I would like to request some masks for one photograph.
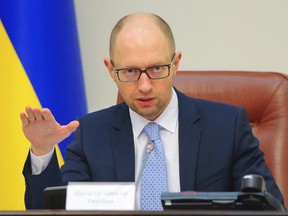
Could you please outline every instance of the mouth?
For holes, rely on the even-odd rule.
[[[139,104],[143,106],[147,106],[152,105],[153,101],[154,103],[155,98],[151,97],[147,98],[138,98],[137,100]]]

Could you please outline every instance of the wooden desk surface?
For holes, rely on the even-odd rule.
[[[272,211],[222,211],[224,210],[219,211],[215,211],[211,210],[212,211],[202,210],[169,210],[158,212],[154,212],[132,211],[76,211],[54,210],[29,210],[25,211],[0,211],[0,215],[3,216],[13,215],[18,216],[25,216],[30,215],[34,216],[53,215],[70,215],[74,216],[78,215],[89,216],[97,216],[101,215],[106,216],[122,216],[127,215],[131,216],[133,215],[137,216],[148,215],[168,215],[170,216],[175,215],[180,216],[184,215],[199,216],[252,216],[277,216],[279,215],[288,216],[288,212]]]

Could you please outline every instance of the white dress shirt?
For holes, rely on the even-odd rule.
[[[31,149],[30,150],[31,165],[32,171],[32,175],[37,175],[41,174],[48,165],[53,155],[54,152],[54,148],[52,151],[45,155],[39,156],[34,155]]]
[[[169,192],[180,192],[180,185],[179,162],[179,147],[178,130],[179,126],[178,115],[178,99],[176,93],[173,88],[172,93],[172,97],[170,102],[162,114],[154,121],[162,127],[160,131],[161,140],[164,148],[166,162],[168,182],[168,186]],[[144,132],[142,132],[143,129],[150,121],[142,117],[135,112],[133,110],[129,109],[131,120],[134,139],[135,157],[135,181],[138,179],[142,163],[145,147],[148,141],[148,138]],[[52,157],[54,150],[47,154],[42,156],[35,156],[30,149],[32,172],[33,175],[37,175],[41,173],[48,165]],[[136,191],[135,208],[140,210],[140,182]]]
[[[180,192],[179,155],[178,123],[178,99],[176,93],[173,88],[172,99],[162,114],[154,121],[162,127],[160,131],[161,140],[164,148],[166,163],[167,170],[168,186],[169,192]],[[132,125],[134,139],[135,157],[135,181],[137,181],[142,164],[145,147],[148,141],[148,138],[143,129],[150,121],[142,117],[132,110],[130,109],[130,114]],[[141,184],[140,182],[136,191],[136,204],[135,208],[140,210],[140,188]]]

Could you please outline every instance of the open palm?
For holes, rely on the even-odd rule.
[[[26,138],[30,141],[32,150],[35,155],[43,155],[49,153],[54,147],[54,145],[60,142],[66,138],[73,132],[76,130],[79,125],[79,121],[72,121],[66,125],[60,125],[55,119],[53,115],[50,110],[46,108],[40,109],[36,108],[26,107],[26,112],[27,113],[23,112],[19,115],[22,121],[22,128]]]

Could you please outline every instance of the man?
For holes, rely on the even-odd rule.
[[[181,58],[181,52],[175,52],[175,44],[172,32],[166,22],[159,17],[149,13],[135,13],[122,18],[113,29],[110,40],[110,58],[105,58],[104,63],[126,102],[82,117],[63,126],[59,125],[48,109],[34,109],[27,107],[26,113],[21,113],[24,134],[31,143],[31,150],[23,171],[27,186],[25,198],[27,208],[43,208],[42,192],[45,187],[66,184],[70,181],[137,181],[139,176],[140,182],[136,194],[136,209],[149,210],[159,210],[161,191],[149,198],[155,200],[142,205],[145,201],[145,188],[145,181],[162,171],[157,171],[149,176],[150,160],[158,151],[158,140],[163,146],[166,158],[154,164],[152,168],[156,167],[164,161],[164,165],[158,168],[166,170],[163,175],[152,180],[149,185],[157,185],[158,180],[163,177],[163,182],[159,184],[167,186],[162,191],[176,192],[183,191],[240,191],[242,177],[247,174],[258,174],[263,176],[266,181],[267,190],[283,203],[283,198],[272,176],[263,159],[264,155],[260,150],[258,140],[253,136],[244,110],[237,107],[187,97],[173,87],[173,79],[176,74]],[[54,144],[64,139],[75,130],[74,139],[68,147],[65,163],[60,172],[54,150]],[[158,125],[158,138],[151,138],[146,125]],[[145,156],[145,148],[147,143],[152,143],[152,151]],[[158,207],[151,207],[155,202]],[[163,157],[157,155],[156,160]],[[147,158],[147,163],[142,161]],[[144,167],[143,173],[140,167]]]

